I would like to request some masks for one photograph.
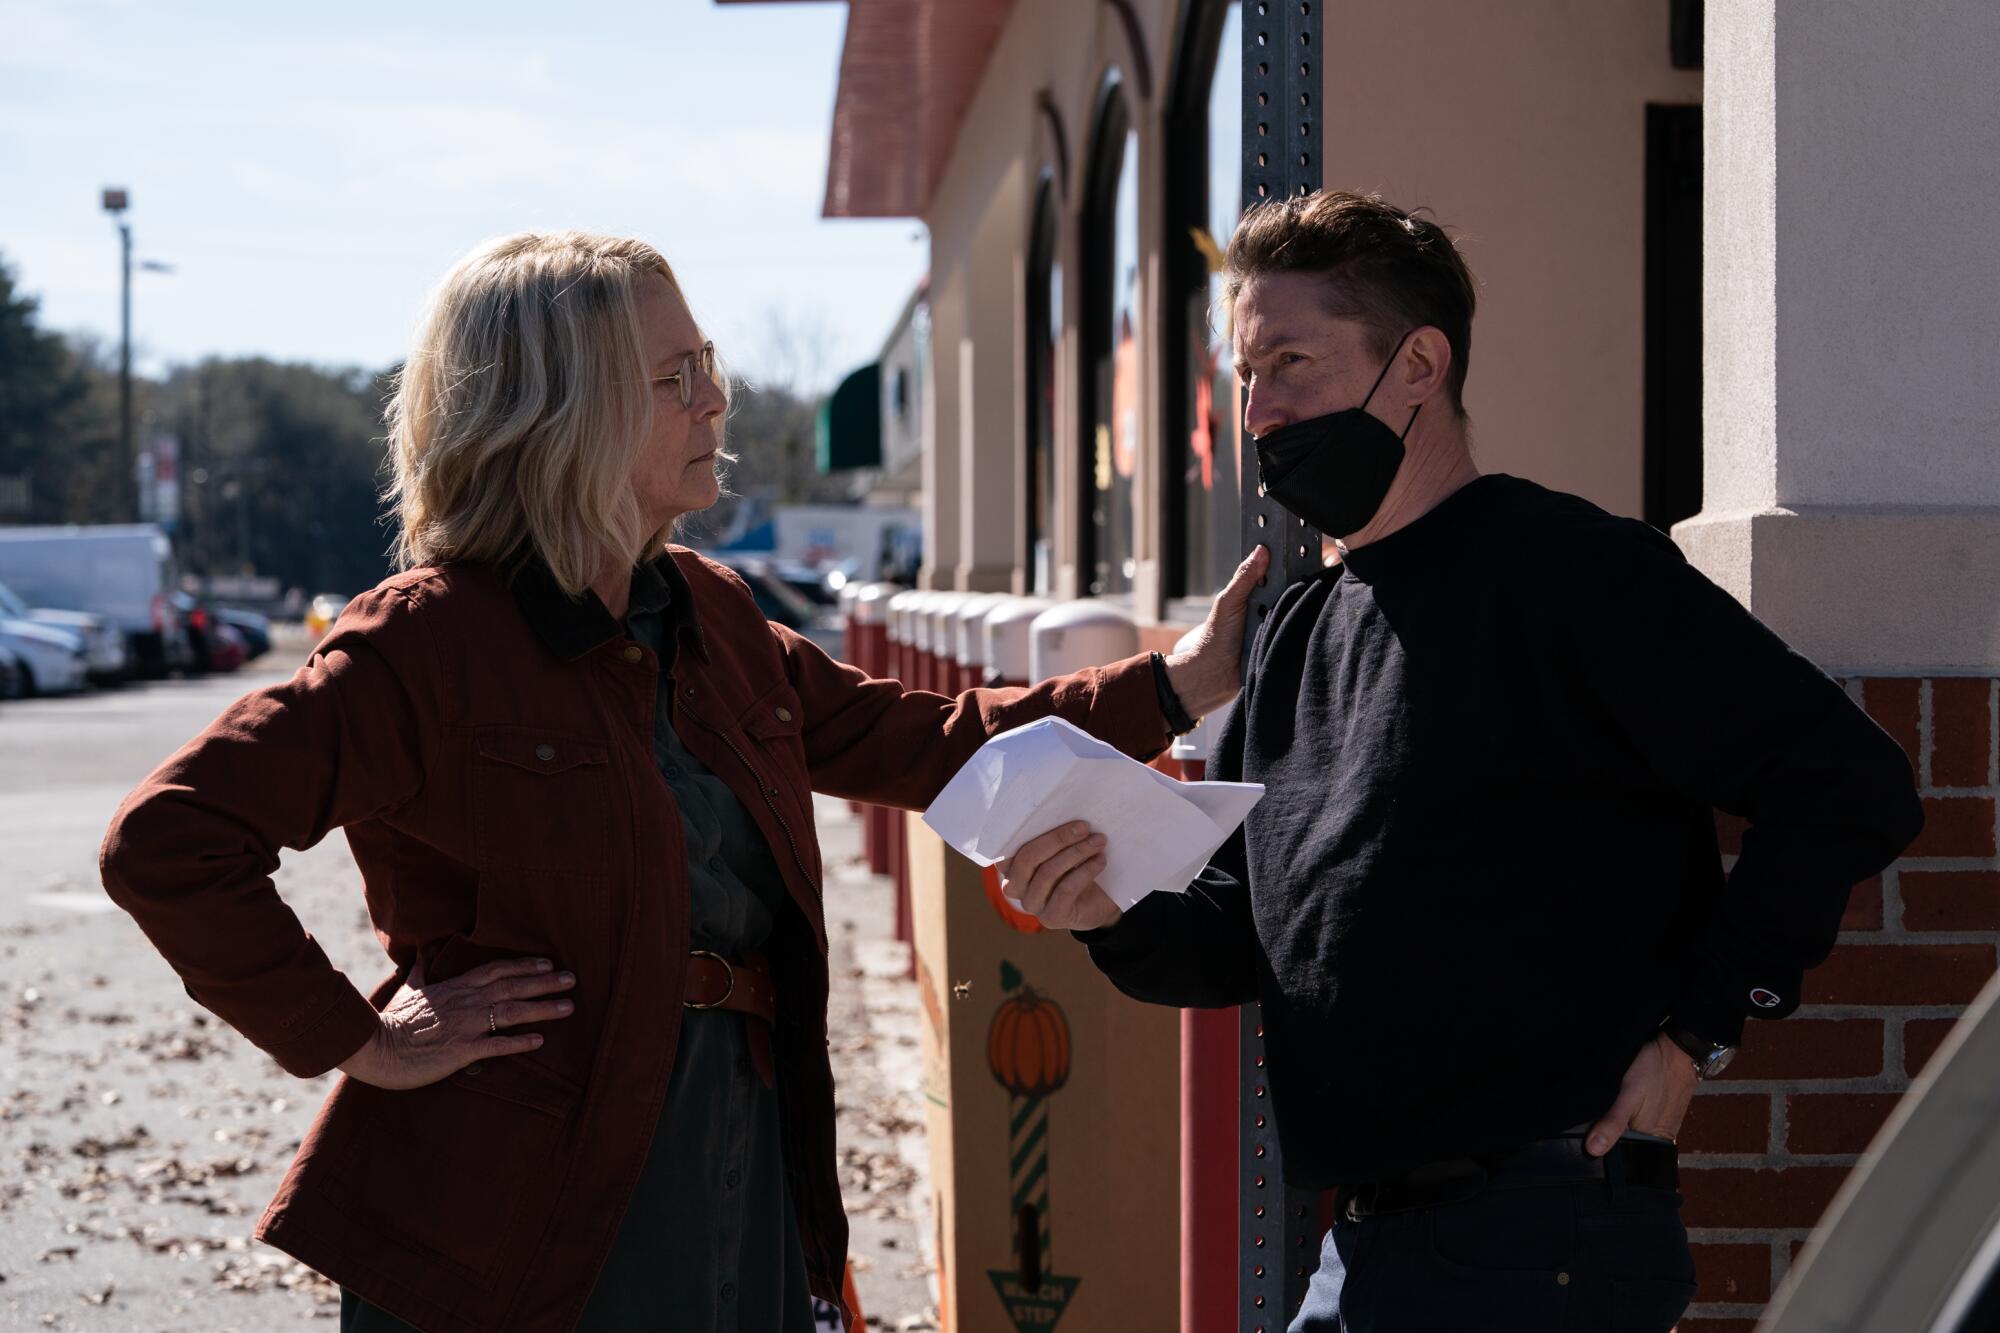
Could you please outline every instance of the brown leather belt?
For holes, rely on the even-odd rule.
[[[770,1036],[778,1015],[775,987],[763,955],[753,950],[734,960],[706,950],[694,950],[690,954],[683,995],[684,1007],[699,1010],[721,1009],[739,1012],[762,1021],[745,1025],[753,1063],[768,1087],[775,1085]]]

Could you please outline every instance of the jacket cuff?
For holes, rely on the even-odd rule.
[[[359,1052],[381,1026],[380,1014],[360,992],[342,976],[338,988],[318,1011],[305,1013],[280,1039],[267,1040],[262,1032],[252,1039],[289,1073],[301,1078],[313,1078],[330,1071]]]
[[[1720,1045],[1740,1045],[1746,1018],[1777,1019],[1789,1016],[1799,1005],[1802,976],[1795,970],[1781,967],[1763,969],[1755,977],[1731,966],[1708,949],[1701,949],[1667,1017],[1697,1036]]]
[[[1135,759],[1146,763],[1165,751],[1172,741],[1172,734],[1161,706],[1150,653],[1142,653],[1094,671],[1094,688],[1089,710],[1090,724],[1083,729]]]
[[[1154,895],[1150,895],[1122,913],[1118,921],[1104,927],[1070,932],[1074,939],[1088,948],[1094,958],[1100,955],[1109,958],[1146,955],[1154,949],[1161,932],[1153,925],[1158,914],[1145,910]]]

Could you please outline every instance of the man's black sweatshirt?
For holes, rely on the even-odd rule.
[[[1417,521],[1282,593],[1246,656],[1243,691],[1219,733],[1209,777],[1266,783],[1266,796],[1187,892],[1149,894],[1110,929],[1082,934],[1095,962],[1123,992],[1151,1002],[1202,1007],[1262,1000],[1269,1073],[1288,1182],[1312,1189],[1386,1178],[1428,1161],[1506,1150],[1593,1121],[1609,1109],[1632,1059],[1668,1017],[1715,1042],[1736,1043],[1746,1016],[1781,1018],[1799,1004],[1802,973],[1830,953],[1851,886],[1884,868],[1915,837],[1923,819],[1905,754],[1829,679],[1699,573],[1655,529],[1513,477],[1476,479]],[[1741,853],[1725,883],[1712,810],[1748,819]]]

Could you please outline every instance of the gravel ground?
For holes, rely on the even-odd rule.
[[[0,1328],[210,1333],[335,1325],[339,1294],[323,1277],[248,1237],[333,1077],[298,1081],[192,1002],[131,921],[107,902],[96,880],[97,842],[119,798],[153,765],[246,689],[288,668],[259,664],[231,678],[165,682],[78,697],[0,704]],[[840,1093],[841,1172],[853,1229],[857,1286],[872,1329],[913,1330],[936,1327],[925,1238],[931,1236],[918,1084],[916,999],[902,946],[890,939],[890,889],[859,862],[859,828],[843,803],[821,801],[817,810],[828,873],[835,984],[831,1038]],[[358,876],[342,837],[286,861],[277,878],[286,901],[365,991],[388,970],[362,911]],[[303,652],[295,641],[271,655],[287,664]]]

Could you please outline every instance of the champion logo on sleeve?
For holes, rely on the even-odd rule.
[[[1759,987],[1751,990],[1749,994],[1750,1001],[1756,1006],[1767,1009],[1778,1007],[1782,1002],[1782,998],[1771,990]]]

